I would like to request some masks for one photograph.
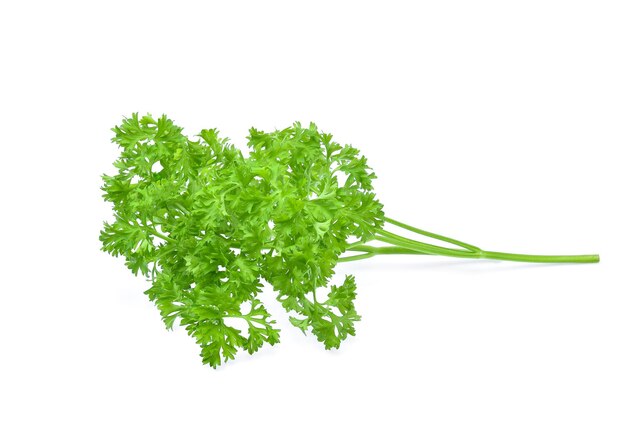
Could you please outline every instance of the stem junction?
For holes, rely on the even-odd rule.
[[[374,240],[388,244],[388,246],[372,246],[361,243],[353,244],[348,247],[348,251],[357,252],[359,254],[339,258],[340,262],[354,261],[387,254],[436,255],[462,258],[499,260],[536,263],[597,263],[600,259],[598,254],[580,255],[535,255],[485,251],[473,245],[454,239],[416,228],[385,216],[385,222],[417,234],[428,237],[449,244],[456,246],[456,248],[431,244],[409,238],[384,230],[379,231]]]

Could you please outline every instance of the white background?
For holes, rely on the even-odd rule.
[[[2,255],[0,339],[0,436],[7,438],[313,437],[530,438],[626,438],[626,327],[624,169],[626,98],[626,15],[621,1],[541,1],[415,2],[130,2],[4,2],[0,8],[0,168]],[[351,143],[365,154],[378,175],[376,190],[389,216],[497,251],[544,253],[602,253],[600,265],[538,265],[390,255],[340,266],[338,276],[353,272],[358,283],[357,309],[363,316],[356,333],[339,351],[327,352],[312,338],[291,327],[268,289],[263,295],[282,328],[282,343],[252,356],[244,353],[217,371],[201,364],[198,348],[182,329],[168,333],[145,296],[146,282],[133,277],[121,261],[99,251],[98,233],[103,220],[111,217],[110,207],[100,199],[100,174],[111,171],[117,152],[109,129],[133,112],[167,113],[190,134],[215,126],[243,148],[248,127],[270,130],[312,120],[342,143]]]

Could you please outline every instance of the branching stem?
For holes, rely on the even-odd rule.
[[[450,248],[418,241],[384,230],[379,231],[374,240],[392,245],[379,247],[357,243],[349,246],[348,251],[360,252],[360,254],[343,257],[338,260],[341,262],[353,261],[370,258],[377,255],[390,254],[434,255],[474,259],[485,259],[539,263],[599,263],[599,255],[595,254],[583,255],[535,255],[485,251],[473,245],[454,239],[413,227],[390,218],[385,217],[386,222],[412,232],[460,247],[461,248]]]

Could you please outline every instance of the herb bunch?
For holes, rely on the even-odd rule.
[[[248,135],[249,157],[245,156],[215,129],[203,130],[192,140],[166,116],[158,118],[134,114],[113,129],[121,154],[114,163],[118,173],[103,176],[104,199],[113,204],[114,220],[105,223],[100,235],[103,250],[115,256],[123,256],[129,269],[136,275],[142,274],[153,284],[145,293],[156,305],[168,330],[177,322],[199,343],[203,362],[215,367],[233,358],[239,349],[254,353],[266,343],[273,345],[279,341],[280,331],[258,296],[264,281],[272,285],[283,308],[291,314],[290,322],[304,332],[310,331],[327,349],[338,348],[343,340],[355,333],[354,323],[361,319],[355,309],[356,286],[354,276],[348,275],[340,285],[328,285],[338,262],[362,259],[382,254],[425,254],[472,258],[485,258],[537,262],[598,262],[597,255],[567,256],[536,256],[484,251],[473,245],[418,229],[384,216],[382,205],[373,192],[372,181],[375,177],[366,160],[353,146],[335,143],[330,134],[320,132],[314,124],[304,127],[298,122],[285,129],[268,133],[252,128]],[[401,236],[383,229],[386,223],[454,245],[442,247]],[[243,320],[246,330],[236,329],[234,319]],[[322,287],[328,291],[323,299],[316,294]],[[367,245],[374,240],[388,244],[384,246]],[[357,253],[341,257],[347,251]]]

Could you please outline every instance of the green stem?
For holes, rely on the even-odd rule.
[[[396,220],[392,219],[388,217],[384,217],[386,222],[413,232],[419,234],[439,240],[443,242],[447,242],[453,244],[471,251],[479,251],[481,250],[477,247],[452,238],[447,237],[420,229],[400,222]]]
[[[471,257],[478,253],[466,250],[452,249],[435,245],[412,240],[381,229],[376,237],[377,240],[390,244],[432,255],[437,255],[457,257]]]
[[[337,260],[340,262],[346,262],[355,261],[359,260],[366,259],[373,257],[377,254],[375,253],[368,252],[357,255],[344,257],[341,257]]]
[[[150,232],[154,235],[162,239],[167,242],[169,242],[171,243],[176,241],[163,234],[156,231],[156,229],[152,227],[151,229],[150,227]]]
[[[390,246],[376,247],[364,245],[355,245],[348,250],[362,252],[361,254],[339,258],[339,262],[347,262],[371,258],[377,255],[390,254],[400,254],[423,255],[425,253],[396,246]]]
[[[480,257],[486,259],[511,261],[541,263],[597,263],[601,260],[598,254],[580,255],[537,255],[521,254],[497,252],[483,251]]]
[[[382,254],[400,254],[435,255],[474,259],[485,259],[540,263],[597,263],[600,259],[598,254],[580,255],[535,255],[485,251],[475,246],[451,238],[425,231],[389,218],[385,218],[387,222],[410,231],[461,247],[461,249],[455,249],[422,242],[411,239],[381,229],[374,239],[391,245],[392,246],[377,247],[355,243],[347,247],[349,251],[364,252],[360,254],[339,258],[341,262],[353,261],[370,258]]]
[[[420,254],[424,255],[425,253],[396,246],[387,246],[377,247],[365,245],[358,245],[349,250],[352,251],[357,251],[370,253],[381,254],[413,254],[415,255]]]

